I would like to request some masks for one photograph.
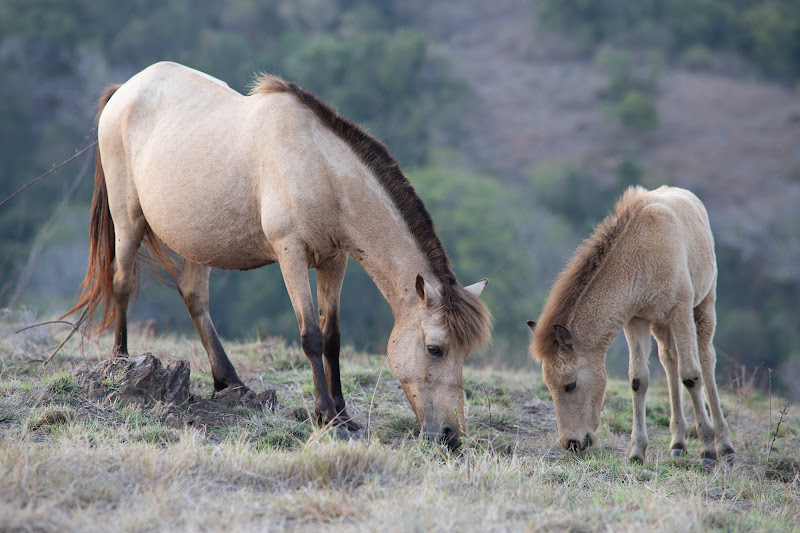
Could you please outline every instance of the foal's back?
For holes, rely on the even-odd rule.
[[[641,190],[641,194],[646,195],[646,204],[637,217],[635,239],[640,250],[649,256],[649,271],[652,276],[651,282],[657,286],[674,286],[677,291],[684,287],[692,287],[692,306],[697,306],[714,287],[717,273],[713,238],[706,210],[701,201],[692,192],[680,188],[663,186],[658,189],[648,192]]]

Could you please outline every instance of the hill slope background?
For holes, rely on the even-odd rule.
[[[256,70],[276,72],[319,94],[389,145],[432,213],[462,283],[490,277],[485,297],[496,317],[494,345],[472,360],[514,367],[528,365],[526,319],[536,318],[552,281],[575,246],[605,214],[626,184],[639,183],[653,187],[665,183],[691,188],[707,204],[716,236],[720,271],[718,348],[723,382],[757,371],[756,382],[765,387],[770,367],[789,395],[800,395],[800,251],[796,205],[800,204],[800,113],[794,27],[800,19],[797,0],[710,2],[683,13],[686,3],[607,1],[604,10],[587,14],[582,3],[516,0],[484,2],[259,2],[239,0],[225,6],[203,1],[143,2],[120,9],[82,0],[60,2],[14,0],[0,5],[0,176],[3,197],[92,139],[93,102],[107,83],[120,82],[154,61],[169,58],[209,72],[243,91]],[[71,305],[85,270],[91,158],[87,156],[0,210],[0,306],[33,306],[43,315],[59,314]],[[296,322],[276,267],[246,273],[216,272],[212,278],[212,315],[226,337],[296,336]],[[391,327],[391,311],[366,276],[353,263],[343,291],[343,336],[365,350],[382,351]],[[177,293],[148,283],[133,316],[154,320],[160,330],[190,330],[190,322]],[[610,356],[610,369],[620,375],[627,367],[624,342],[617,342]]]

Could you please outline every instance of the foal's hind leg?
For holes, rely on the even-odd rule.
[[[714,307],[715,301],[715,291],[713,291],[694,309],[694,314],[697,331],[700,363],[702,368],[704,385],[713,423],[716,442],[716,449],[720,456],[727,456],[731,461],[735,459],[735,452],[729,439],[729,429],[723,414],[718,394],[715,378],[716,355],[712,342],[716,324],[716,316]]]
[[[233,366],[221,345],[219,338],[209,314],[209,281],[210,267],[184,260],[183,266],[177,281],[178,289],[189,311],[192,320],[199,334],[210,361],[215,391],[219,391],[229,387],[240,387],[242,391],[248,390],[238,377]]]
[[[650,328],[658,343],[658,353],[659,359],[666,373],[671,410],[670,423],[671,441],[670,448],[672,457],[684,456],[687,445],[688,426],[684,415],[681,394],[681,385],[678,373],[677,355],[669,328],[664,325],[654,323]]]
[[[317,288],[320,323],[323,336],[323,353],[325,372],[328,386],[338,418],[347,425],[348,430],[355,431],[360,429],[358,424],[350,418],[346,410],[341,385],[339,361],[340,351],[340,336],[339,317],[340,295],[347,264],[347,255],[344,251],[317,267]]]
[[[697,332],[694,321],[693,310],[689,307],[680,307],[673,310],[673,319],[670,325],[678,357],[678,373],[691,398],[695,413],[697,433],[703,445],[703,457],[707,465],[716,461],[716,453],[714,449],[714,431],[703,401],[702,393],[703,385],[703,375],[699,360],[697,340]]]
[[[633,399],[633,424],[631,436],[631,446],[630,461],[644,463],[646,450],[649,443],[645,419],[646,413],[646,396],[649,385],[650,374],[648,364],[648,360],[651,348],[651,343],[649,321],[637,318],[633,318],[625,327],[624,331],[629,348],[629,376]]]

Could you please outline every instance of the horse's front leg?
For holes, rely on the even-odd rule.
[[[340,297],[342,285],[347,265],[347,254],[343,251],[317,267],[317,288],[320,323],[323,336],[323,352],[324,364],[328,387],[337,413],[337,418],[346,425],[347,429],[351,431],[358,431],[361,427],[351,419],[346,410],[341,384],[339,361],[340,351],[340,336],[339,317]]]
[[[646,396],[649,385],[650,376],[648,362],[651,344],[649,322],[635,317],[624,328],[626,338],[629,348],[629,378],[632,391],[633,411],[633,423],[631,437],[631,450],[629,459],[633,462],[643,463],[649,442],[646,425]]]
[[[323,362],[323,353],[324,337],[314,307],[310,285],[305,243],[299,242],[284,242],[274,247],[282,251],[279,257],[279,263],[286,287],[295,311],[301,335],[301,346],[311,364],[315,391],[315,412],[318,423],[322,425],[336,422],[338,412],[330,392]]]

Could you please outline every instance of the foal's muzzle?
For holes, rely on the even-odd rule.
[[[568,451],[575,452],[581,451],[590,446],[592,446],[593,442],[591,435],[587,433],[581,442],[576,439],[572,439],[568,441],[565,447]]]

